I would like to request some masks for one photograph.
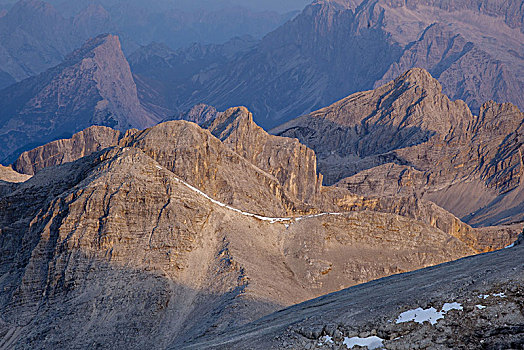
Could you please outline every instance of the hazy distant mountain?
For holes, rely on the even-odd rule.
[[[188,80],[185,86],[170,92],[173,100],[184,100],[181,105],[171,106],[183,110],[196,103],[207,103],[220,108],[241,104],[251,107],[260,125],[271,127],[296,116],[318,109],[354,92],[371,89],[390,80],[413,66],[425,68],[441,82],[445,93],[454,99],[464,99],[476,114],[484,101],[491,99],[501,102],[511,102],[522,108],[524,104],[523,90],[524,80],[524,35],[521,2],[516,0],[506,1],[499,0],[483,1],[478,6],[466,1],[444,2],[414,2],[378,0],[370,1],[315,1],[295,18],[269,34],[249,52],[226,63],[208,67]]]
[[[20,152],[57,138],[70,135],[91,125],[103,125],[125,130],[131,127],[143,128],[154,124],[160,120],[144,110],[139,102],[135,83],[117,37],[110,35],[103,35],[89,41],[81,48],[69,55],[63,63],[38,75],[24,80],[0,92],[0,159],[19,155],[14,152]]]
[[[167,2],[160,6],[154,6],[148,2],[142,1],[131,3],[127,1],[93,1],[89,2],[81,1],[54,2],[56,7],[47,2],[36,0],[21,0],[0,12],[0,88],[20,80],[39,73],[61,62],[68,53],[81,46],[84,41],[103,33],[113,33],[121,36],[124,52],[130,53],[142,45],[146,45],[154,41],[166,44],[174,48],[185,46],[195,42],[208,43],[220,43],[238,35],[249,35],[260,37],[287,21],[294,13],[280,14],[276,12],[259,12],[250,10],[244,7],[224,7],[182,11],[171,2]]]
[[[207,45],[195,44],[183,49],[173,50],[162,44],[155,43],[142,47],[129,56],[129,62],[138,88],[140,100],[149,108],[160,116],[170,117],[179,113],[177,106],[183,105],[192,98],[193,91],[186,88],[194,76],[202,71],[225,63],[250,50],[258,41],[249,36],[234,38],[223,44],[211,44]]]

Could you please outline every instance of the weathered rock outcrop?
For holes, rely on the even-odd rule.
[[[69,139],[63,139],[52,142],[23,153],[20,156],[13,165],[13,168],[20,173],[32,175],[38,171],[44,168],[74,161],[90,154],[108,147],[117,145],[121,135],[120,131],[101,126],[92,126],[75,134]]]
[[[136,87],[127,62],[122,52],[118,37],[111,35],[103,35],[89,41],[80,49],[69,55],[63,63],[37,76],[25,80],[0,93],[0,145],[0,158],[9,160],[19,152],[27,150],[33,145],[38,145],[66,135],[70,135],[92,125],[102,125],[124,130],[132,127],[143,128],[154,124],[159,121],[143,109],[138,99]]]
[[[22,182],[23,182],[27,180],[32,176],[17,172],[10,167],[5,167],[0,165],[0,181],[11,182],[15,183]]]
[[[315,203],[320,195],[322,182],[322,174],[317,175],[315,153],[297,140],[270,135],[254,123],[252,114],[244,107],[230,109],[217,115],[202,126],[210,130],[210,132],[237,153],[259,168],[275,176],[287,193],[296,198],[307,203]]]
[[[513,105],[488,102],[481,107],[479,116],[473,115],[463,101],[452,101],[442,93],[440,84],[422,69],[413,69],[391,82],[377,89],[352,95],[330,106],[305,116],[300,117],[272,130],[274,134],[296,138],[315,151],[319,160],[319,169],[324,175],[326,184],[336,183],[356,194],[368,196],[399,195],[413,195],[433,201],[457,216],[477,225],[487,225],[499,223],[512,223],[524,220],[519,200],[522,186],[521,179],[524,171],[522,154],[524,115]],[[482,210],[482,217],[474,218],[476,210]]]

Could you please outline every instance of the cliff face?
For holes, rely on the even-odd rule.
[[[144,128],[158,121],[143,109],[137,97],[137,91],[127,62],[122,52],[118,38],[111,35],[104,35],[88,41],[83,47],[67,57],[64,63],[41,74],[23,81],[2,92],[2,111],[0,115],[0,137],[2,144],[0,155],[2,159],[13,157],[19,151],[29,149],[30,145],[41,144],[65,135],[77,132],[91,125],[103,125],[123,130],[133,127]]]
[[[203,125],[215,136],[237,153],[259,168],[276,177],[278,181],[287,193],[296,198],[307,203],[314,203],[320,195],[322,179],[322,175],[317,175],[316,166],[316,157],[314,152],[302,144],[296,139],[283,138],[270,135],[254,123],[252,114],[244,107],[229,109]]]
[[[323,173],[328,184],[337,182],[354,193],[365,195],[415,195],[429,199],[474,224],[488,224],[517,222],[523,218],[519,215],[522,171],[522,128],[524,116],[514,105],[488,102],[481,107],[479,116],[474,116],[463,101],[450,101],[441,91],[440,84],[423,70],[415,69],[409,71],[395,80],[377,89],[352,95],[324,109],[296,119],[273,130],[276,135],[295,137],[315,151],[319,159],[319,170]],[[475,212],[482,208],[482,219],[475,219]],[[487,214],[491,205],[494,210],[492,215]],[[505,218],[503,207],[507,210]]]
[[[25,152],[20,155],[13,165],[13,168],[20,173],[32,175],[43,168],[74,161],[92,153],[117,144],[121,135],[120,131],[101,126],[92,126],[73,135],[71,139],[64,139],[58,140]]]

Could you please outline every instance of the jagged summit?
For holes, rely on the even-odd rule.
[[[35,144],[41,144],[65,135],[70,135],[92,125],[102,125],[124,130],[134,127],[144,128],[158,122],[156,118],[145,111],[138,99],[137,90],[128,63],[123,54],[118,37],[110,34],[105,34],[90,40],[81,48],[69,55],[63,63],[39,75],[20,82],[1,92],[0,113],[0,138],[3,142],[0,148],[0,158],[12,157],[17,152],[23,151]]]

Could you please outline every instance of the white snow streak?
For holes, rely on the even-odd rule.
[[[200,195],[204,197],[213,203],[229,210],[236,212],[245,216],[252,217],[262,221],[266,221],[271,224],[278,223],[283,223],[290,224],[294,222],[297,222],[303,219],[313,218],[330,215],[335,216],[343,215],[343,213],[322,213],[303,216],[295,217],[267,217],[252,213],[246,212],[230,206],[214,199],[209,196],[200,190],[181,179],[174,177],[176,181],[184,185],[193,191]],[[158,169],[162,169],[161,167],[157,166]]]

